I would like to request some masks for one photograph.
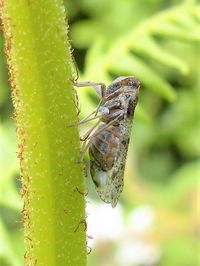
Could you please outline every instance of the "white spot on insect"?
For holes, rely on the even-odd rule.
[[[106,186],[107,180],[107,173],[104,171],[99,171],[98,174],[97,174],[93,176],[93,180],[97,187],[104,188],[102,187]]]

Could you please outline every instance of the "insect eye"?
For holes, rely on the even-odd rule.
[[[131,83],[131,86],[138,88],[140,86],[140,82],[136,79],[135,79],[129,83]]]

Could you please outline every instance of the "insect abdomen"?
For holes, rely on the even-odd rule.
[[[96,164],[100,166],[102,170],[107,171],[112,168],[115,158],[119,144],[119,128],[115,126],[110,126],[95,136],[91,143],[89,150],[90,157],[94,162],[95,160]],[[97,132],[102,128],[106,126],[106,124],[101,124],[103,125],[100,125],[96,132]]]

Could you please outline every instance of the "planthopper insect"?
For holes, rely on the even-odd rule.
[[[139,93],[140,83],[136,78],[130,76],[126,77],[122,76],[117,78],[107,87],[104,83],[86,82],[74,82],[74,85],[78,87],[93,86],[100,98],[100,101],[96,109],[86,118],[78,123],[82,124],[92,120],[98,120],[95,124],[81,139],[83,142],[80,158],[81,161],[84,154],[89,147],[90,165],[90,171],[97,193],[104,202],[110,203],[113,208],[116,206],[123,188],[123,184],[125,165],[129,142],[135,107],[136,107]]]

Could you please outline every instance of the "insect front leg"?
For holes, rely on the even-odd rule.
[[[79,87],[85,87],[92,86],[94,88],[98,95],[100,99],[100,101],[97,107],[95,112],[95,116],[96,116],[98,112],[101,105],[105,98],[106,89],[106,85],[105,84],[100,82],[98,83],[90,81],[80,82],[79,82],[72,80],[72,81],[74,85],[74,86]]]
[[[105,96],[106,85],[104,83],[100,82],[84,81],[86,82],[79,82],[72,80],[72,81],[74,85],[74,86],[79,87],[87,87],[91,86],[94,87],[94,88],[101,99],[102,98]]]

